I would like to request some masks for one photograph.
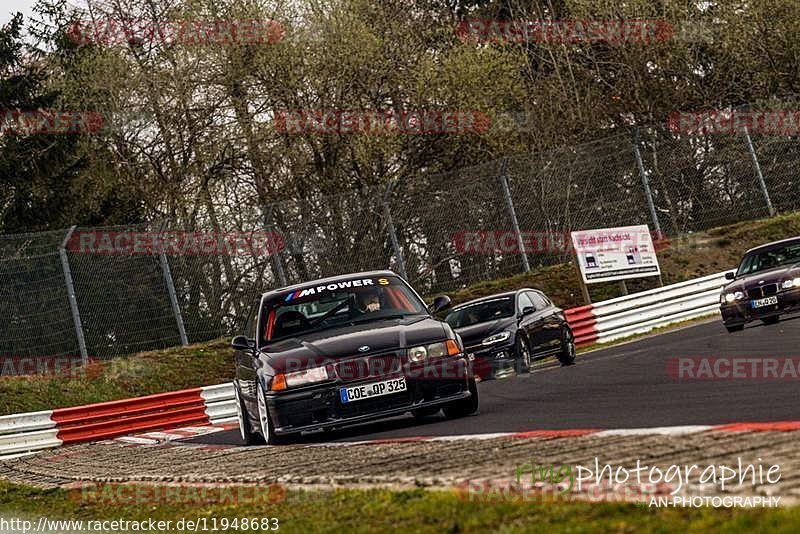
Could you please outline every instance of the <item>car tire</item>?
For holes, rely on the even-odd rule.
[[[436,415],[440,412],[441,408],[437,406],[429,407],[417,409],[412,411],[413,416],[417,419],[422,419]]]
[[[243,399],[240,392],[240,388],[238,382],[234,381],[234,388],[237,413],[241,437],[246,445],[259,445],[264,443],[262,436],[257,432],[254,431],[250,422]]]
[[[443,409],[444,415],[448,418],[458,418],[467,416],[477,412],[479,405],[479,401],[477,384],[474,378],[470,378],[469,386],[469,390],[471,394],[469,398],[459,400],[444,406]]]
[[[736,325],[734,326],[726,326],[727,331],[730,333],[742,331],[744,329],[744,325]]]
[[[265,393],[259,379],[257,389],[257,394],[258,416],[260,424],[260,430],[261,436],[264,442],[269,445],[277,445],[290,443],[292,439],[291,436],[277,436],[274,431],[274,425],[267,409]]]
[[[518,334],[515,345],[515,352],[514,365],[515,371],[519,374],[528,373],[530,368],[532,359],[529,346],[527,342],[521,334]]]
[[[762,321],[765,325],[769,325],[776,324],[780,321],[780,316],[775,315],[777,316],[766,317],[762,319]]]
[[[574,364],[576,357],[576,350],[574,336],[570,328],[568,326],[563,335],[562,344],[562,348],[559,354],[558,359],[562,366],[565,366]]]

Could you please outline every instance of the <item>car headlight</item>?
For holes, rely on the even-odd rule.
[[[787,280],[784,280],[781,285],[783,289],[788,289],[794,287],[800,287],[800,277],[796,278]]]
[[[740,300],[744,298],[744,294],[740,291],[735,291],[737,292],[730,293],[726,293],[724,296],[726,302],[730,303],[735,301],[736,300]]]
[[[462,352],[459,348],[455,340],[449,339],[445,341],[426,345],[413,347],[408,349],[408,357],[411,362],[421,362],[428,358],[436,358],[449,355],[455,355]]]
[[[329,379],[328,368],[324,366],[285,374],[286,375],[278,375],[275,380],[273,380],[273,389],[275,389],[274,385],[280,382],[278,376],[283,376],[283,382],[285,382],[286,387],[294,387],[324,381]]]
[[[490,345],[502,342],[508,340],[511,336],[511,331],[503,331],[493,335],[486,338],[482,340],[482,345]]]

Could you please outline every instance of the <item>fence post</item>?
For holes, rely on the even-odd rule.
[[[648,206],[656,235],[660,238],[664,235],[662,232],[656,210],[653,201],[652,192],[650,188],[649,179],[644,168],[639,146],[639,128],[637,127],[634,131],[634,148],[637,165],[642,180]]]
[[[764,196],[769,215],[772,217],[775,213],[764,179],[756,153],[750,136],[747,128],[745,126],[744,131],[754,169],[756,173],[760,188]]]
[[[189,344],[182,315],[176,293],[170,267],[165,252],[165,247],[161,245],[161,236],[167,223],[165,220],[159,228],[159,241],[158,245],[160,262],[164,278],[167,286],[173,313],[175,317],[179,333],[181,343],[184,347]]]
[[[499,178],[501,183],[505,200],[510,216],[514,233],[516,237],[518,249],[522,259],[523,267],[525,272],[530,272],[530,267],[521,232],[519,226],[511,194],[506,175],[508,162],[508,158],[504,158],[501,165],[501,170]]]
[[[66,249],[67,244],[73,233],[76,227],[72,226],[67,233],[59,248],[59,254],[61,261],[67,290],[68,298],[81,357],[83,366],[88,364],[88,355],[81,320],[77,303],[73,280]]]
[[[404,279],[408,279],[405,267],[404,260],[401,248],[400,248],[392,218],[389,203],[389,198],[394,185],[394,180],[390,179],[385,190],[383,198],[383,206],[384,216],[386,220],[391,243],[393,249],[397,260],[397,266],[399,273]]]
[[[272,257],[273,271],[281,287],[288,286],[287,281],[280,256],[280,250],[277,246],[271,255]],[[268,208],[265,218],[264,227],[268,235],[268,239],[272,242],[272,237],[275,232],[272,225],[272,219],[275,206],[275,203],[271,203]]]

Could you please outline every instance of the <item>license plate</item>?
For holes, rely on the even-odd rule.
[[[339,389],[342,403],[345,404],[355,401],[406,391],[406,381],[405,377],[349,387]]]
[[[757,308],[772,305],[776,305],[778,302],[777,296],[771,296],[773,297],[768,297],[751,301],[752,308]]]

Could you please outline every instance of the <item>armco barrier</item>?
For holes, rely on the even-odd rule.
[[[565,310],[565,314],[574,334],[578,346],[610,341],[649,331],[654,328],[718,312],[720,290],[726,283],[725,272],[715,274],[589,305]]]
[[[4,459],[28,454],[44,449],[57,447],[63,444],[106,439],[137,432],[232,422],[236,420],[235,396],[232,383],[218,385],[82,406],[0,417],[0,458]]]

